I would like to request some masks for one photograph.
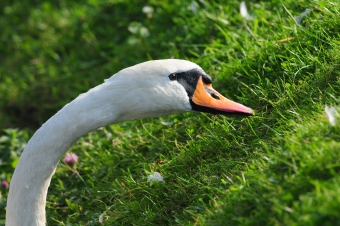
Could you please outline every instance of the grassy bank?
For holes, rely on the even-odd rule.
[[[246,4],[254,19],[248,21],[239,14],[239,1],[232,1],[215,3],[182,1],[168,2],[111,1],[65,2],[22,1],[15,3],[4,3],[0,17],[1,31],[0,92],[0,123],[4,129],[0,141],[0,179],[9,181],[21,151],[34,130],[60,108],[81,93],[98,84],[122,68],[150,59],[173,58],[189,59],[199,64],[213,77],[214,85],[221,93],[256,110],[256,116],[244,119],[193,113],[117,124],[92,132],[77,142],[71,150],[80,157],[76,169],[70,169],[61,161],[52,180],[47,199],[47,213],[49,225],[71,224],[90,225],[166,225],[334,225],[340,224],[339,209],[340,176],[339,125],[331,126],[324,113],[325,105],[339,105],[339,40],[340,22],[339,3],[324,1],[273,1]],[[0,195],[0,219],[4,219],[7,190],[2,188]],[[147,177],[157,171],[163,175],[165,183],[149,184]],[[141,12],[145,5],[153,7],[153,12],[148,14]]]

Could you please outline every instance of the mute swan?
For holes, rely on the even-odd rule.
[[[130,120],[162,116],[190,111],[197,111],[208,112],[216,114],[249,115],[253,113],[252,109],[227,99],[212,88],[211,79],[197,64],[183,60],[167,59],[169,60],[158,60],[145,62],[122,70],[98,86],[81,95],[65,106],[38,129],[26,146],[17,165],[10,183],[10,188],[7,202],[6,225],[11,226],[46,225],[45,209],[47,190],[60,158],[70,148],[74,142],[85,134],[100,127],[119,122]]]

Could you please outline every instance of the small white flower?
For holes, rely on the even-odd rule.
[[[240,4],[240,13],[244,19],[248,20],[252,20],[256,17],[253,16],[250,16],[248,13],[247,7],[245,2],[243,0]]]
[[[153,13],[153,8],[149,6],[145,6],[142,8],[142,12],[146,14],[151,13]]]
[[[150,187],[154,181],[160,182],[164,182],[164,180],[161,174],[157,172],[154,172],[154,174],[148,176],[148,177],[147,181],[150,182]]]
[[[338,113],[334,106],[328,107],[327,104],[325,107],[325,111],[328,118],[329,122],[332,126],[335,126],[336,124],[336,116],[338,116]]]
[[[146,13],[147,18],[150,18],[148,19],[152,18],[152,14],[154,10],[153,9],[152,7],[148,6],[144,6],[142,9],[142,11],[145,15]]]

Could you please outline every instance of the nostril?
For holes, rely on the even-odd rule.
[[[220,97],[219,96],[212,92],[211,94],[210,92],[211,96],[215,99],[218,99],[219,101]]]
[[[205,89],[211,96],[212,97],[215,99],[219,100],[221,98],[216,94],[212,91],[212,90],[207,87],[205,87]]]

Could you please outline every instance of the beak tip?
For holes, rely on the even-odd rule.
[[[253,116],[255,115],[255,111],[253,109],[249,108],[249,113],[252,117]]]
[[[250,116],[255,116],[256,114],[256,112],[255,111],[251,109],[252,111],[250,114]]]
[[[240,112],[241,112],[250,116],[254,116],[255,115],[255,111],[252,109],[241,104],[239,104],[240,109],[239,107]]]

